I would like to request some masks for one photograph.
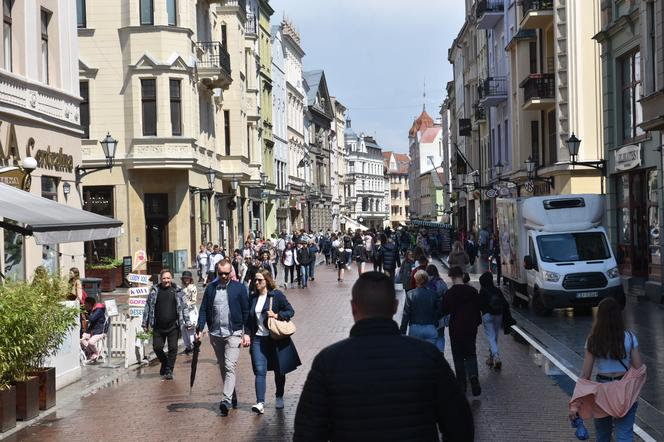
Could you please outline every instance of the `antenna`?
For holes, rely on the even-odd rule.
[[[423,91],[423,112],[427,111],[426,110],[426,78],[424,78]]]

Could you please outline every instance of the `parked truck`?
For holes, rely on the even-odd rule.
[[[624,306],[625,297],[616,260],[602,223],[605,215],[605,201],[603,195],[583,194],[579,195],[562,195],[509,199],[497,198],[497,221],[503,276],[508,285],[513,304],[530,303],[535,313],[541,316],[549,315],[553,309],[570,307],[587,308],[597,305],[603,298],[613,296]]]

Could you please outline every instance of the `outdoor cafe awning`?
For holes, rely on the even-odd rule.
[[[121,234],[121,221],[68,206],[4,184],[0,183],[0,219],[0,227],[20,233],[24,235],[33,236],[39,245],[87,241],[116,237]]]
[[[341,215],[341,223],[345,224],[346,229],[350,228],[354,231],[360,229],[358,230],[364,231],[368,230],[368,228],[360,223],[344,215]]]

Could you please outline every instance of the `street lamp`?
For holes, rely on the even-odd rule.
[[[497,178],[500,178],[502,175],[503,170],[504,166],[502,163],[502,162],[499,161],[499,162],[495,164],[494,168],[496,175]]]
[[[232,177],[231,182],[231,187],[234,192],[237,191],[239,184],[239,182],[237,178],[236,177]]]
[[[537,165],[535,161],[529,156],[525,162],[528,179],[531,181],[542,181],[547,183],[550,188],[554,187],[554,177],[541,177],[537,176]]]
[[[63,193],[65,196],[65,197],[70,194],[71,188],[70,184],[68,182],[64,182],[63,185]]]
[[[267,183],[268,175],[262,172],[260,174],[260,178],[262,187],[265,187]]]
[[[209,190],[213,190],[216,179],[216,171],[213,170],[210,165],[207,174],[206,172],[206,176],[208,183]]]
[[[573,132],[566,142],[571,160],[572,163],[576,163],[576,159],[579,151],[581,140],[577,138]]]
[[[76,166],[75,171],[75,180],[78,185],[84,176],[97,171],[109,169],[108,170],[112,169],[118,143],[108,132],[107,135],[100,143],[106,160],[106,165],[102,167],[88,167]]]

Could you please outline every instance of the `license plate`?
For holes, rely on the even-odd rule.
[[[597,297],[599,293],[595,292],[585,292],[583,293],[577,293],[576,297],[579,298],[590,298]]]

